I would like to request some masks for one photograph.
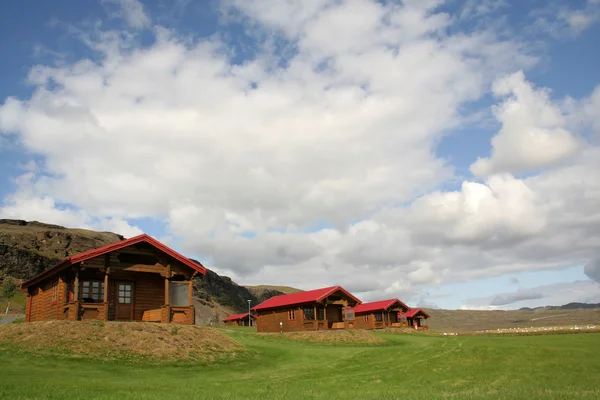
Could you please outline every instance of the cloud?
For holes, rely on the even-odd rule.
[[[532,300],[539,299],[543,298],[543,294],[527,289],[519,289],[513,293],[506,293],[495,295],[490,302],[490,306],[501,306],[514,303],[525,300]]]
[[[454,16],[439,9],[440,1],[413,1],[400,4],[365,1],[275,2],[231,1],[224,5],[225,24],[241,24],[250,52],[240,61],[234,30],[192,41],[158,25],[152,31],[155,41],[142,48],[135,44],[134,32],[102,32],[84,37],[94,57],[56,66],[47,64],[31,67],[28,78],[34,93],[22,99],[8,97],[0,107],[0,133],[16,137],[23,151],[43,160],[1,204],[1,215],[79,226],[137,232],[127,221],[140,217],[161,220],[185,253],[205,260],[208,266],[246,284],[284,284],[306,288],[341,284],[367,301],[384,297],[419,300],[420,288],[524,271],[562,268],[588,260],[599,245],[600,150],[591,145],[536,176],[521,179],[509,173],[487,175],[483,181],[465,180],[459,188],[443,191],[440,186],[454,178],[454,167],[435,153],[441,137],[449,135],[469,117],[469,105],[485,96],[494,82],[505,82],[499,112],[512,101],[519,106],[519,120],[552,132],[571,129],[542,91],[512,72],[531,67],[535,60],[520,42],[504,40],[484,27],[461,32]],[[590,99],[577,99],[574,106],[581,112]],[[521,167],[532,167],[521,155],[517,163]]]
[[[440,309],[440,306],[438,304],[434,303],[421,299],[420,301],[416,303],[416,307],[422,308],[439,309]]]
[[[534,236],[542,231],[547,223],[547,214],[536,193],[523,181],[508,175],[494,175],[484,184],[474,182],[464,181],[460,191],[446,192],[438,191],[419,198],[413,202],[406,217],[412,233],[424,241],[432,241],[439,237],[446,242],[463,244],[505,241]]]
[[[475,176],[484,176],[504,172],[517,173],[537,169],[554,165],[575,155],[581,149],[582,144],[572,133],[565,129],[566,121],[559,108],[551,103],[548,90],[542,89],[535,89],[531,83],[527,82],[522,72],[518,72],[494,82],[493,91],[495,96],[504,98],[510,96],[500,105],[493,108],[496,119],[502,124],[502,128],[492,140],[492,155],[488,158],[479,158],[470,168]]]
[[[524,307],[534,307],[550,305],[553,306],[560,306],[571,302],[592,303],[596,303],[600,302],[600,286],[594,282],[588,281],[576,281],[572,282],[564,282],[546,285],[530,288],[522,288],[514,292],[497,294],[487,297],[471,299],[467,300],[465,305],[460,308],[464,309],[516,309]]]
[[[531,11],[531,15],[534,19],[533,27],[535,31],[543,32],[557,38],[568,37],[572,38],[582,33],[600,20],[600,2],[597,0],[587,0],[578,8],[567,5],[563,2],[556,1],[545,4],[543,8]]]
[[[600,138],[600,84],[594,91],[590,97],[584,100],[582,107],[582,110],[580,118],[591,126],[593,133],[595,133],[598,138]]]
[[[600,257],[596,257],[585,264],[584,268],[584,272],[590,279],[595,281],[596,282],[600,283]]]
[[[114,217],[96,217],[83,210],[64,205],[57,204],[53,197],[33,192],[28,186],[35,174],[31,171],[20,176],[15,182],[22,189],[6,199],[4,206],[0,208],[0,218],[34,220],[74,228],[78,228],[112,232],[120,234],[126,237],[131,237],[144,233],[137,227],[131,225],[122,218]],[[28,163],[25,167],[34,172],[39,167],[34,163]]]
[[[119,9],[117,15],[125,20],[130,27],[137,29],[146,28],[151,25],[151,20],[146,12],[142,3],[137,0],[101,0],[105,3],[112,3],[118,5]]]

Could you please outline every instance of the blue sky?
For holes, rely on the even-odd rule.
[[[0,50],[3,55],[0,85],[0,218],[18,218],[121,233],[127,237],[144,231],[241,283],[289,285],[309,289],[317,285],[341,284],[368,300],[397,296],[409,303],[452,308],[514,308],[579,301],[600,302],[598,282],[600,235],[600,177],[598,173],[600,126],[600,54],[595,43],[600,35],[600,3],[596,0],[564,2],[439,0],[397,2],[364,0],[269,3],[254,1],[148,1],[126,0],[45,2],[29,0],[2,2],[0,16]]]

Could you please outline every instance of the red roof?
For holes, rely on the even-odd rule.
[[[243,314],[238,314],[230,316],[222,320],[225,321],[229,321],[247,319],[249,314],[250,313],[241,313]],[[251,315],[251,318],[257,318],[253,315]]]
[[[119,242],[88,251],[66,258],[59,263],[37,275],[22,283],[20,287],[25,288],[37,281],[71,265],[108,253],[128,247],[135,244],[143,242],[147,243],[161,251],[202,274],[206,274],[206,268],[200,264],[191,260],[146,234],[142,234],[131,238],[123,240]]]
[[[417,314],[421,314],[428,318],[430,317],[429,314],[428,314],[420,308],[416,308],[418,309],[412,309],[406,312],[405,315],[407,318],[411,318],[417,315]]]
[[[281,307],[307,303],[319,302],[338,291],[340,291],[355,301],[359,304],[362,302],[340,286],[333,286],[330,287],[295,293],[275,296],[254,307],[253,310],[261,310]]]
[[[382,310],[386,310],[390,307],[398,303],[405,309],[409,309],[410,308],[398,299],[394,298],[395,299],[391,299],[361,304],[353,308],[356,313],[361,313]]]

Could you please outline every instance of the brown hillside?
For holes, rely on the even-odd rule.
[[[551,310],[523,311],[519,310],[503,311],[499,310],[491,311],[426,309],[431,316],[427,323],[431,329],[450,332],[471,332],[481,330],[511,328],[555,326],[583,325],[587,324],[600,325],[600,309]]]
[[[302,290],[286,286],[260,285],[256,286],[246,286],[250,293],[256,297],[258,303],[262,302],[274,296],[284,294],[289,294],[299,292]]]
[[[90,322],[78,321],[44,321],[40,322],[0,325],[0,345],[14,346],[24,351],[40,354],[59,354],[76,357],[87,357],[136,361],[145,361],[154,363],[179,361],[209,363],[221,360],[237,358],[246,353],[246,348],[216,329],[203,327],[132,322],[106,322],[94,321]]]
[[[67,257],[95,248],[117,242],[124,238],[120,235],[108,232],[98,232],[81,229],[70,229],[55,225],[17,220],[11,220],[1,219],[0,224],[0,276],[9,275],[19,279],[26,279],[40,272]]]

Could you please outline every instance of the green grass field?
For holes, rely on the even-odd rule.
[[[469,336],[447,337],[393,334],[380,334],[386,341],[383,345],[369,346],[300,343],[263,337],[239,328],[226,333],[251,349],[251,356],[231,362],[209,366],[154,366],[52,356],[19,352],[12,348],[0,347],[0,399],[237,399],[246,398],[269,399],[504,399],[600,399],[600,333],[500,337],[496,336]]]

